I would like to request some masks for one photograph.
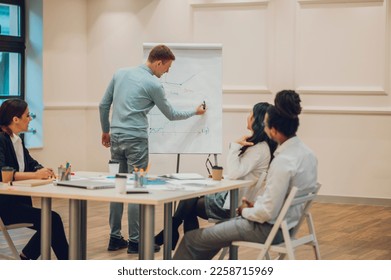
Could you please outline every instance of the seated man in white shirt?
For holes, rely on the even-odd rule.
[[[232,241],[264,242],[268,236],[282,206],[287,194],[293,186],[303,189],[315,186],[317,179],[317,159],[311,150],[303,144],[296,134],[299,124],[298,116],[301,112],[300,97],[295,91],[285,90],[277,94],[275,100],[275,106],[271,106],[268,110],[264,120],[266,132],[270,138],[279,144],[269,169],[264,193],[256,199],[255,204],[244,198],[242,200],[242,204],[238,209],[238,217],[211,227],[196,230],[186,233],[175,254],[173,259],[211,259],[218,253],[221,248],[229,246]],[[287,214],[289,228],[294,227],[298,222],[300,210],[296,207],[292,207]],[[280,231],[273,242],[278,243],[283,241],[282,234]]]

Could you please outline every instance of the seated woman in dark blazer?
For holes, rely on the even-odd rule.
[[[44,167],[31,157],[22,140],[19,136],[19,133],[27,131],[29,123],[31,120],[27,103],[23,100],[19,99],[8,99],[0,106],[0,169],[5,166],[13,167],[15,171],[13,178],[14,181],[28,179],[47,179],[55,176],[52,169]],[[0,216],[5,224],[24,223],[33,223],[33,228],[36,232],[23,249],[20,255],[21,259],[36,259],[40,256],[41,216],[41,209],[33,207],[31,197],[25,196],[0,195]],[[61,217],[57,213],[52,211],[52,247],[57,259],[63,260],[68,259],[68,245]]]

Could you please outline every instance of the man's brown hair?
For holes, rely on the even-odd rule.
[[[157,45],[151,50],[148,57],[148,61],[152,63],[156,61],[160,60],[164,63],[171,60],[175,60],[175,56],[172,52],[167,46],[163,45]]]

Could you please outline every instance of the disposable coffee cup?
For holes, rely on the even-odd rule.
[[[115,179],[115,189],[117,193],[121,194],[125,194],[126,192],[126,186],[127,176],[125,175],[116,174]]]
[[[108,164],[109,166],[109,173],[110,175],[114,175],[118,173],[119,173],[119,163],[118,161],[110,160]]]
[[[212,169],[212,179],[215,180],[220,181],[222,178],[223,171],[223,167],[219,166],[213,166]]]
[[[13,167],[5,166],[1,168],[2,176],[2,182],[4,183],[8,183],[12,181],[13,179],[14,172],[14,168]]]

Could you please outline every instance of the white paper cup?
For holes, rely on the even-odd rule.
[[[109,174],[111,175],[115,175],[115,174],[119,173],[119,163],[117,162],[109,162]]]
[[[115,189],[117,193],[121,194],[125,194],[126,192],[126,186],[127,176],[125,175],[121,175],[117,174],[115,180]]]

